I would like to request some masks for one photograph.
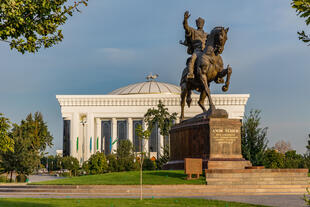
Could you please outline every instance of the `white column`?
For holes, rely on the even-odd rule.
[[[88,160],[91,155],[93,154],[94,150],[94,117],[93,113],[87,113],[87,135],[86,142],[87,146],[86,149],[86,159]],[[92,140],[92,147],[90,150],[90,140]]]
[[[177,115],[176,120],[176,124],[179,124],[180,123],[180,119]]]
[[[102,151],[101,146],[101,120],[100,118],[96,118],[96,142],[95,140],[96,144],[96,153],[97,151],[101,152]],[[97,138],[98,140],[98,147],[97,145]],[[98,151],[97,149],[98,148]]]
[[[77,144],[77,139],[79,136],[79,129],[80,123],[79,114],[76,112],[74,112],[71,121],[71,138],[70,155],[77,158],[79,161],[79,151],[78,152],[76,146]],[[80,150],[82,149],[78,149]]]
[[[128,138],[133,145],[133,122],[132,118],[128,118],[127,120],[128,126],[127,130],[128,128],[128,132],[127,135],[128,133]]]
[[[85,120],[83,120],[82,129],[81,145],[82,146],[81,149],[82,153],[81,151],[82,157],[81,155],[82,159],[82,160],[84,163],[87,159],[87,152],[86,154],[87,150],[87,124]]]
[[[144,146],[144,147],[143,151],[147,153],[149,152],[149,140],[142,140],[142,142]],[[148,126],[147,127],[147,122],[145,122],[142,118],[142,126],[143,130],[146,130]]]
[[[157,154],[162,155],[163,154],[164,140],[164,136],[159,133],[160,129],[158,129],[158,148],[159,152],[158,150],[159,153]]]
[[[116,118],[112,118],[112,141],[111,139],[112,143],[116,140],[117,136],[117,120]],[[111,153],[115,150],[117,149],[117,143],[114,143],[114,145],[112,145],[112,148]]]

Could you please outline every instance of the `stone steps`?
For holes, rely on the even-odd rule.
[[[310,185],[147,185],[143,186],[143,196],[165,196],[169,197],[190,196],[221,195],[283,195],[297,194],[301,195],[306,193],[306,188],[310,186]],[[32,186],[28,185],[28,186],[17,187],[3,186],[0,189],[0,196],[8,196],[13,195],[17,196],[46,195],[54,197],[59,196],[81,196],[79,197],[88,196],[125,196],[138,196],[140,192],[140,186],[136,185],[112,186],[114,185],[94,186],[86,185],[88,186]]]
[[[206,179],[207,185],[257,185],[305,185],[309,184],[308,169],[225,169],[205,169],[206,175]]]
[[[261,177],[298,177],[308,177],[308,174],[306,173],[283,173],[275,172],[273,173],[208,173],[207,172],[206,177],[210,178],[214,177],[223,178],[227,178],[227,177],[231,178],[248,177],[256,177],[254,178]]]

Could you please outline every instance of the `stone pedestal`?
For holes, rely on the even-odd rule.
[[[219,118],[194,118],[183,122],[172,127],[170,134],[170,160],[165,167],[167,169],[184,169],[184,158],[203,158],[203,169],[243,169],[252,165],[251,163],[243,158],[241,152],[241,120],[237,119]]]

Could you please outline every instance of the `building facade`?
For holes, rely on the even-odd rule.
[[[136,127],[141,124],[143,128],[147,127],[143,119],[144,115],[149,108],[157,107],[160,99],[172,114],[174,112],[180,113],[180,87],[172,84],[152,80],[138,83],[117,89],[106,95],[55,95],[60,105],[63,119],[63,156],[70,155],[76,157],[81,163],[87,160],[93,154],[97,152],[103,152],[107,155],[117,149],[118,142],[124,139],[128,139],[133,143],[135,151],[141,151],[141,142],[135,134]],[[244,115],[245,106],[250,94],[213,94],[212,98],[216,107],[228,110],[229,118],[242,119]],[[169,138],[159,134],[158,128],[154,128],[150,138],[145,144],[145,151],[149,152],[151,156],[158,157],[161,152],[164,145],[169,143]],[[192,94],[192,104],[190,108],[185,107],[185,117],[190,118],[202,112],[197,103],[199,98],[198,94]],[[208,106],[207,99],[205,105]]]

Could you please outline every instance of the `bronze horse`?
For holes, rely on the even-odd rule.
[[[215,27],[211,32],[207,39],[206,46],[204,50],[198,57],[196,61],[194,70],[195,78],[193,79],[187,79],[188,66],[184,69],[182,75],[180,84],[182,92],[181,93],[181,114],[180,119],[183,120],[184,118],[184,113],[185,99],[189,108],[192,100],[190,91],[194,90],[200,92],[200,97],[198,103],[204,112],[211,114],[215,111],[215,107],[212,101],[209,86],[210,86],[210,82],[214,81],[216,83],[224,83],[223,77],[227,76],[225,83],[221,90],[225,92],[228,90],[230,82],[230,77],[232,72],[232,68],[228,65],[226,69],[223,68],[223,61],[220,55],[223,52],[225,43],[227,39],[227,33],[230,28],[219,27]],[[208,112],[204,106],[204,102],[206,97],[208,97],[209,103],[209,109]],[[189,61],[188,58],[187,62],[187,66]]]

